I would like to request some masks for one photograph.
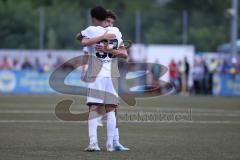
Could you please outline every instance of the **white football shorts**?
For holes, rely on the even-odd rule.
[[[117,106],[119,102],[118,101],[118,78],[109,77],[105,77],[97,76],[99,77],[95,77],[89,78],[93,81],[95,78],[95,82],[88,82],[88,84],[87,101],[87,105],[100,104],[110,104],[115,105]]]

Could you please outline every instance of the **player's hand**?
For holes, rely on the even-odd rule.
[[[81,41],[82,40],[82,36],[80,32],[78,32],[75,37],[77,40]]]
[[[97,50],[95,51],[101,52],[105,52],[105,47],[106,49],[105,45],[103,45],[97,44],[95,48]]]
[[[116,38],[116,35],[114,34],[109,33],[105,32],[103,36],[103,39],[106,40],[110,40]]]
[[[101,52],[110,53],[114,50],[107,47],[109,46],[106,44],[103,45],[97,44],[95,48],[97,50],[95,51]]]

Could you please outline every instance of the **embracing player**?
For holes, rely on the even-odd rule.
[[[106,145],[107,151],[119,151],[130,150],[122,146],[119,142],[119,137],[118,128],[116,128],[116,120],[115,111],[118,105],[118,95],[117,91],[118,85],[118,80],[119,74],[117,64],[117,57],[127,58],[127,51],[123,45],[121,32],[115,27],[111,27],[116,17],[112,12],[107,12],[104,8],[100,7],[96,7],[91,10],[91,14],[93,25],[87,28],[80,33],[77,34],[77,39],[80,40],[82,45],[87,47],[84,48],[84,52],[92,55],[88,62],[88,69],[86,75],[87,79],[91,81],[89,84],[89,89],[87,99],[87,104],[89,107],[89,118],[88,122],[89,140],[90,138],[89,146],[85,149],[88,151],[99,151],[100,149],[98,145],[97,134],[97,130],[98,122],[101,117],[102,109],[104,106],[107,113],[107,141]],[[107,93],[111,93],[116,96],[107,96]],[[100,90],[103,92],[97,92],[94,90]]]

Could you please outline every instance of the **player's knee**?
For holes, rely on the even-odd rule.
[[[106,113],[104,106],[99,106],[97,109],[98,114],[103,115]]]
[[[95,112],[100,115],[104,115],[106,112],[103,105],[93,105],[89,106],[89,112]]]
[[[89,111],[98,111],[100,109],[98,108],[102,106],[98,105],[90,105],[89,107]]]
[[[116,105],[105,105],[105,109],[107,113],[113,111],[115,111],[116,107]]]

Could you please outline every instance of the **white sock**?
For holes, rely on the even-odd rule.
[[[115,132],[114,136],[113,141],[115,144],[119,144],[119,129],[117,128],[115,128]]]
[[[90,144],[96,143],[98,142],[97,137],[97,131],[98,121],[98,117],[97,119],[98,113],[95,111],[90,111],[89,114],[88,126],[88,130],[89,136]]]
[[[116,121],[115,112],[113,111],[109,112],[107,114],[107,145],[109,145],[113,146],[113,140],[115,132],[116,125]]]
[[[98,126],[103,126],[102,120],[103,116],[101,115],[97,115],[100,117],[97,118],[98,124]]]

